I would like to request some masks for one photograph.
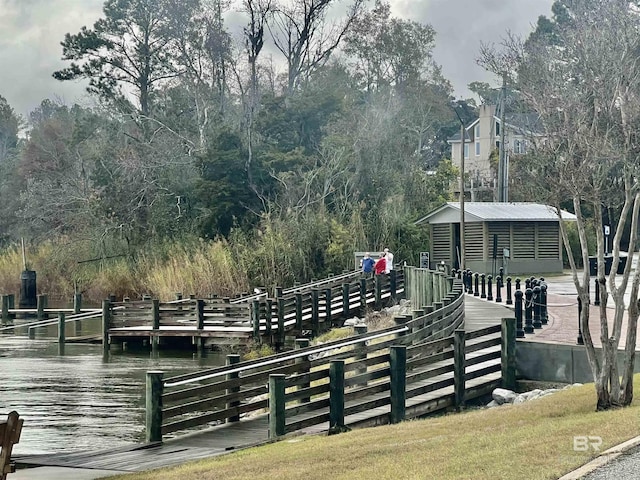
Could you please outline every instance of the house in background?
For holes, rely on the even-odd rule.
[[[465,176],[470,179],[470,184],[465,185],[465,192],[470,192],[471,201],[481,200],[486,201],[496,200],[497,156],[500,147],[501,131],[502,126],[495,105],[481,105],[479,111],[479,117],[469,125],[465,127],[465,139],[463,147],[459,133],[449,138],[448,142],[451,146],[451,155],[452,163],[460,169],[460,149],[464,147],[465,171]],[[507,157],[507,164],[510,156],[527,153],[529,139],[539,130],[536,115],[532,114],[519,114],[511,113],[505,115],[505,153]],[[496,159],[494,165],[491,164],[492,153]],[[456,196],[459,196],[459,185],[456,185]]]
[[[559,224],[560,220],[554,208],[546,205],[531,203],[489,202],[465,202],[464,232],[465,248],[465,267],[475,272],[494,274],[502,267],[507,275],[546,273],[559,273],[563,271],[563,247]],[[459,268],[460,250],[460,204],[456,202],[449,202],[415,222],[416,225],[427,225],[431,226],[430,239],[430,269],[442,262],[455,268]],[[562,210],[562,220],[567,221],[576,221],[575,215]]]

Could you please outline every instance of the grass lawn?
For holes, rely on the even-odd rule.
[[[595,451],[574,451],[574,436],[597,436],[602,438],[602,451],[640,434],[640,401],[634,401],[632,407],[604,412],[595,412],[596,397],[593,384],[562,391],[527,403],[484,410],[474,410],[422,420],[409,421],[396,425],[357,430],[334,436],[302,436],[285,439],[279,442],[181,466],[134,474],[110,477],[109,480],[156,480],[177,479],[184,480],[231,479],[264,480],[301,479],[305,480],[322,479],[376,480],[383,479],[467,479],[471,480],[556,479],[598,455]],[[640,375],[635,377],[635,389],[640,388]]]

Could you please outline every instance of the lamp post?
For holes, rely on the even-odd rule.
[[[465,270],[465,214],[464,216],[465,209],[464,198],[465,194],[464,189],[465,160],[464,156],[465,136],[465,128],[464,123],[459,114],[456,108],[453,109],[460,123],[461,142],[460,153],[460,194],[459,198],[460,204],[460,261],[459,270]]]

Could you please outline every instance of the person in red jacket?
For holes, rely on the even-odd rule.
[[[376,262],[374,266],[374,273],[377,275],[385,273],[386,268],[386,264],[385,253],[381,253],[379,258]]]

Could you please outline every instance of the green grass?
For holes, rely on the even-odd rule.
[[[481,409],[416,421],[409,421],[396,425],[357,430],[334,436],[301,436],[284,439],[279,442],[177,467],[109,478],[113,480],[139,480],[282,479],[338,479],[361,480],[396,479],[433,479],[446,480],[459,479],[488,480],[517,478],[536,479],[555,479],[585,463],[598,454],[594,451],[576,452],[573,448],[573,436],[599,436],[603,439],[602,451],[640,434],[640,402],[634,401],[631,407],[603,412],[595,412],[595,391],[591,384],[570,389],[523,404],[503,406],[495,409]],[[636,389],[640,384],[640,377],[636,375]]]

